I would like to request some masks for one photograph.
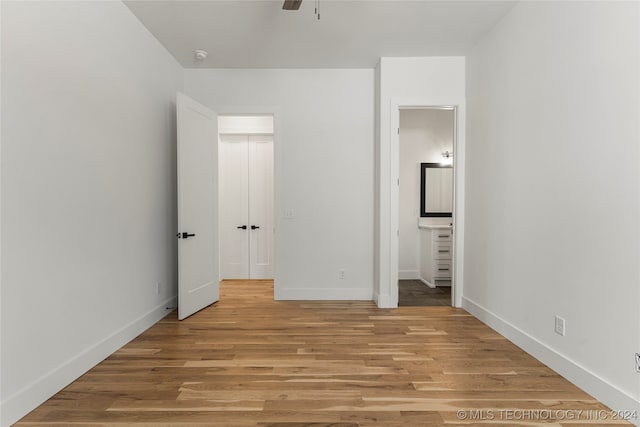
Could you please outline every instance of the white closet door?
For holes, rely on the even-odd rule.
[[[250,135],[248,139],[249,151],[248,161],[249,165],[249,222],[250,226],[249,257],[250,268],[249,277],[253,279],[270,279],[274,277],[273,248],[274,227],[273,218],[273,136]]]
[[[220,206],[222,249],[221,258],[221,279],[249,279],[249,243],[250,229],[248,220],[249,213],[248,150],[248,135],[220,135]]]

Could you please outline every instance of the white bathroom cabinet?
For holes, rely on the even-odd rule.
[[[452,264],[452,227],[444,225],[420,225],[420,279],[426,284],[431,287],[442,286],[451,286],[452,272],[453,265]]]

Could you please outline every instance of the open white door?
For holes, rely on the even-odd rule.
[[[216,206],[217,196],[217,115],[213,112],[180,92],[177,96],[177,172],[178,194],[178,317],[181,320],[219,300],[217,214]]]

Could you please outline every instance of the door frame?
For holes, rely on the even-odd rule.
[[[465,106],[463,102],[447,102],[422,99],[391,99],[390,105],[389,152],[388,160],[381,156],[380,163],[388,161],[389,169],[388,183],[389,187],[389,221],[388,228],[381,226],[381,233],[388,236],[381,235],[380,242],[388,242],[388,258],[380,258],[380,271],[388,271],[389,275],[387,284],[389,291],[387,304],[391,307],[398,307],[399,249],[399,187],[398,183],[400,166],[399,161],[399,137],[400,109],[453,108],[454,112],[454,139],[453,143],[454,191],[454,206],[452,219],[454,232],[453,237],[453,261],[454,266],[452,274],[452,306],[461,308],[464,283],[464,236],[465,156]]]
[[[278,215],[282,195],[280,190],[283,186],[280,159],[283,159],[282,144],[278,143],[281,137],[280,131],[284,128],[282,124],[282,115],[279,107],[269,106],[215,106],[218,116],[269,115],[273,117],[273,185],[274,235],[273,234],[274,258],[274,296],[279,285],[279,258],[278,231],[282,226],[282,220],[281,215]],[[218,215],[220,215],[220,188],[218,188]],[[219,258],[218,262],[221,263],[221,239],[219,239]],[[219,134],[216,143],[219,147]],[[221,280],[221,268],[218,279]]]
[[[219,125],[218,140],[219,207],[220,261],[220,280],[273,280],[275,252],[274,231],[275,226],[274,219],[275,214],[273,191],[274,187],[273,164],[273,132],[261,132],[267,129],[251,129],[247,127],[238,127],[230,132],[222,132]],[[266,188],[255,190],[252,183],[256,183],[252,170],[261,164],[263,160],[270,164],[270,182]],[[265,267],[260,267],[256,257],[257,246],[262,239],[267,239],[269,248],[268,262]],[[269,195],[266,210],[253,209],[261,205],[255,203],[255,195]],[[226,254],[232,253],[237,249],[236,244],[240,246],[238,264],[226,258]],[[269,146],[258,159],[254,156],[255,151],[251,149],[259,146]],[[270,126],[273,130],[273,115],[251,115],[251,117],[261,117],[270,119]],[[256,211],[260,212],[257,216],[266,213],[268,217],[260,219],[256,218]],[[219,118],[232,117],[249,117],[234,115],[219,115]],[[253,232],[255,224],[259,224],[259,230]],[[235,230],[244,224],[244,230]],[[224,202],[229,202],[230,206],[224,206]],[[258,185],[266,180],[258,180]],[[242,159],[241,164],[235,162]]]

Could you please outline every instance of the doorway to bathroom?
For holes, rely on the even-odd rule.
[[[453,267],[454,165],[454,149],[456,133],[456,111],[454,107],[414,107],[399,109],[398,147],[399,151],[398,214],[398,306],[452,306]]]

